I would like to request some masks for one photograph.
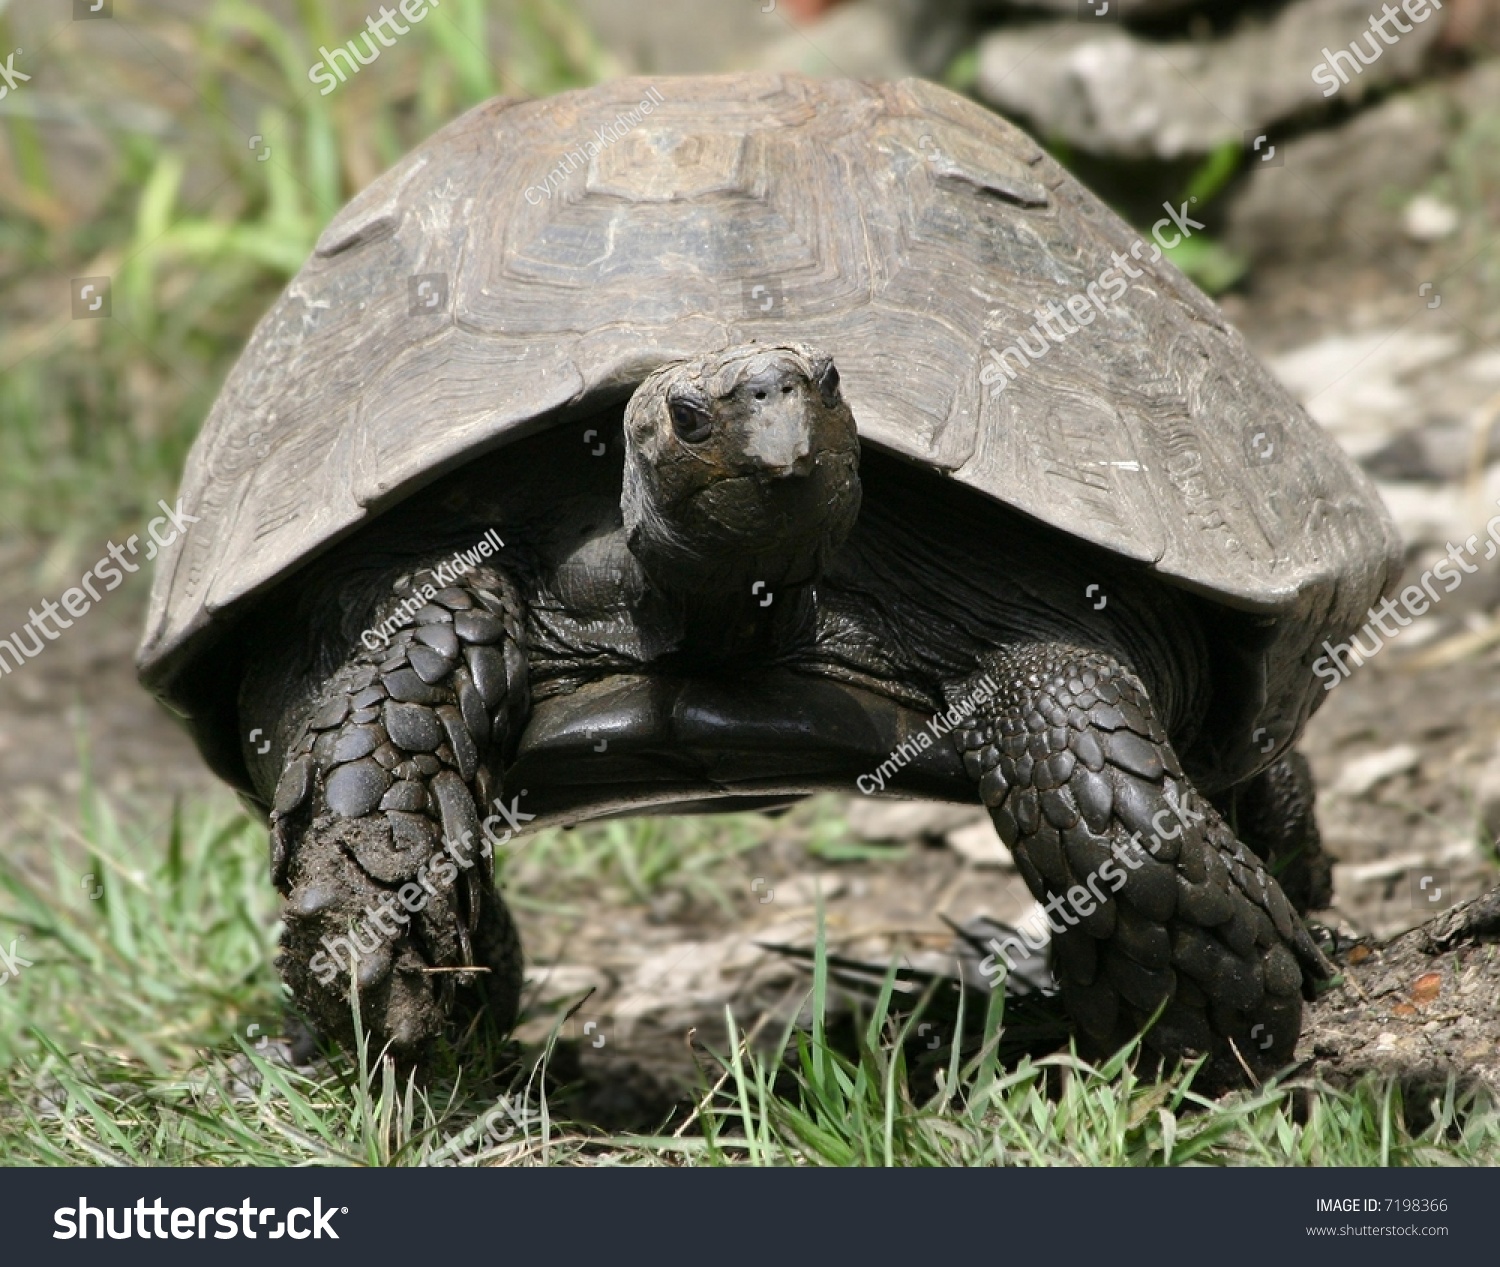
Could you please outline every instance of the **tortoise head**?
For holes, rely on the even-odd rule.
[[[629,546],[652,581],[663,590],[702,594],[732,592],[759,579],[769,588],[804,585],[816,579],[853,527],[860,505],[856,422],[840,391],[838,372],[830,355],[802,345],[744,345],[702,358],[670,364],[650,375],[633,394],[625,414],[626,457],[622,505]]]

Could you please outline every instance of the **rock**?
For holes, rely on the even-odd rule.
[[[1343,52],[1336,66],[1358,65],[1347,49],[1373,38],[1369,0],[1307,0],[1286,6],[1269,19],[1248,15],[1224,38],[1159,42],[1139,37],[1121,27],[1070,20],[992,32],[981,42],[978,81],[979,96],[1040,134],[1102,156],[1169,159],[1207,153],[1225,141],[1243,142],[1247,132],[1271,129],[1282,120],[1362,99],[1372,91],[1414,77],[1443,32],[1440,13],[1418,23],[1356,73],[1346,69],[1344,83],[1329,69],[1315,77],[1325,63],[1313,49]],[[1389,154],[1378,157],[1389,167]]]
[[[1484,831],[1490,840],[1500,839],[1500,751],[1497,751],[1481,769],[1475,781],[1473,792],[1474,803]]]
[[[1472,493],[1455,485],[1375,480],[1376,487],[1397,524],[1408,550],[1431,546],[1435,559],[1437,550],[1451,542],[1463,545],[1472,534],[1484,539],[1484,527],[1500,495],[1500,467],[1491,466],[1484,469],[1477,489]],[[1463,593],[1474,588],[1487,588],[1493,582],[1479,583],[1479,578],[1466,574]],[[1453,597],[1444,595],[1445,610],[1453,606]],[[1480,545],[1477,553],[1482,564],[1484,546]],[[1420,575],[1421,570],[1413,564],[1413,575]]]
[[[1490,57],[1479,61],[1468,70],[1454,79],[1451,85],[1457,104],[1472,121],[1479,122],[1493,119],[1496,98],[1500,96],[1500,59],[1495,59],[1493,46]],[[1493,0],[1479,0],[1492,7],[1492,23],[1496,44],[1500,46],[1500,5],[1496,5]]]
[[[1461,481],[1500,457],[1500,426],[1492,423],[1483,437],[1477,437],[1466,423],[1450,416],[1437,419],[1430,425],[1402,433],[1362,461],[1365,470],[1376,478],[1402,480]]]
[[[1351,260],[1378,266],[1415,266],[1419,257],[1408,233],[1402,209],[1385,195],[1391,188],[1410,190],[1422,187],[1442,170],[1448,137],[1445,118],[1450,109],[1435,91],[1401,95],[1357,114],[1346,122],[1283,142],[1283,167],[1252,167],[1245,184],[1231,197],[1223,235],[1227,246],[1250,256],[1262,267],[1316,267],[1333,254],[1343,270]],[[1316,172],[1318,197],[1296,197],[1296,182]]]
[[[1269,367],[1321,425],[1328,429],[1351,456],[1361,460],[1385,446],[1420,416],[1420,395],[1403,381],[1418,371],[1451,360],[1463,346],[1457,335],[1384,326],[1367,332],[1333,334],[1292,352],[1268,358]]]
[[[860,839],[871,842],[904,841],[925,837],[936,838],[977,822],[989,823],[982,807],[916,800],[889,800],[861,797],[849,801],[846,817],[850,830]]]
[[[1447,0],[1446,6],[1450,11],[1450,17],[1444,32],[1443,44],[1445,48],[1456,50],[1472,49],[1480,55],[1500,47],[1500,5],[1493,0]]]
[[[848,891],[848,877],[832,870],[819,873],[798,875],[779,880],[772,879],[751,889],[758,903],[768,906],[773,902],[781,909],[815,905],[820,898],[826,903],[843,895]]]
[[[1427,615],[1413,620],[1411,625],[1404,629],[1400,636],[1400,647],[1407,652],[1413,652],[1445,636],[1452,627],[1451,622],[1434,615]]]
[[[607,974],[599,968],[589,965],[555,964],[543,967],[531,967],[526,976],[527,987],[536,991],[536,1001],[540,1005],[574,1000],[592,990],[606,990],[610,983]]]
[[[1491,384],[1500,384],[1500,351],[1479,352],[1466,361],[1462,371],[1464,377],[1478,383]]]
[[[703,0],[653,0],[649,3],[623,3],[619,0],[579,0],[569,7],[577,12],[579,28],[592,36],[591,43],[608,52],[604,73],[682,74],[723,69],[749,49],[759,49],[785,34],[786,22],[774,13],[761,12],[766,0],[742,4],[716,6],[712,20],[705,20]]]
[[[1451,146],[1466,130],[1480,137],[1500,92],[1500,63],[1491,62],[1447,79],[1394,95],[1336,124],[1284,142],[1284,167],[1252,166],[1247,180],[1230,194],[1223,237],[1226,246],[1253,259],[1260,274],[1256,288],[1268,290],[1284,282],[1265,278],[1265,269],[1296,269],[1299,288],[1320,284],[1307,276],[1337,271],[1340,293],[1347,295],[1350,264],[1361,263],[1387,278],[1410,269],[1413,293],[1431,273],[1422,267],[1425,251],[1410,236],[1407,214],[1411,204],[1391,197],[1392,190],[1415,195],[1449,171]],[[1481,208],[1465,206],[1448,188],[1443,200],[1461,216],[1484,219]],[[1462,254],[1435,275],[1449,275],[1469,258]],[[1318,196],[1307,198],[1302,180],[1314,175]],[[1460,237],[1452,245],[1461,252]]]
[[[947,833],[945,837],[947,845],[972,865],[1010,869],[1014,869],[1014,861],[1009,850],[1000,839],[992,823],[984,818]]]
[[[1399,774],[1413,769],[1418,765],[1421,755],[1417,748],[1409,744],[1400,744],[1350,760],[1345,764],[1330,790],[1336,794],[1354,798],[1364,796],[1380,783]]]
[[[1452,206],[1429,194],[1420,194],[1408,203],[1403,214],[1403,222],[1408,235],[1419,242],[1433,242],[1452,235],[1460,225],[1459,212]]]
[[[1370,884],[1384,885],[1409,873],[1418,873],[1436,867],[1445,867],[1472,861],[1475,853],[1474,843],[1470,840],[1452,841],[1435,849],[1428,849],[1420,852],[1410,851],[1360,863],[1335,862],[1334,871],[1335,888],[1340,900],[1346,900],[1352,887]]]

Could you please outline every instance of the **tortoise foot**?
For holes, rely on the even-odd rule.
[[[1195,1056],[1208,1056],[1207,1078],[1218,1086],[1243,1081],[1246,1069],[1262,1076],[1290,1062],[1300,1029],[1302,995],[1332,971],[1277,883],[1207,801],[1188,782],[1139,678],[1115,658],[1070,646],[1044,644],[996,655],[984,674],[949,690],[953,702],[974,696],[988,678],[997,693],[954,735],[971,776],[1034,896],[1047,908],[1056,974],[1086,1049],[1107,1054],[1143,1032],[1143,1053],[1155,1067]],[[1011,947],[998,943],[985,971],[997,974]]]
[[[459,868],[446,854],[411,869],[410,878],[375,879],[357,857],[388,847],[389,835],[378,820],[353,822],[322,819],[295,844],[278,968],[307,1024],[351,1049],[357,1045],[353,1001],[357,994],[360,1027],[368,1037],[372,1054],[387,1050],[400,1057],[417,1058],[438,1039],[451,1036],[484,1009],[502,1030],[513,1023],[520,998],[522,957],[516,929],[500,898],[486,880],[475,901],[453,879]]]

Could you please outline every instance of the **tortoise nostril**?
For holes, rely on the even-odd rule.
[[[807,386],[807,375],[800,365],[778,359],[762,363],[754,363],[745,370],[743,378],[735,385],[737,393],[743,393],[741,399],[758,404],[788,398]]]

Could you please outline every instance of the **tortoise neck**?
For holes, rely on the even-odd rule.
[[[685,666],[709,667],[744,658],[767,659],[789,652],[807,640],[814,626],[815,596],[812,582],[770,588],[761,581],[749,581],[733,590],[666,591],[662,595],[672,608],[681,634],[675,658]]]

